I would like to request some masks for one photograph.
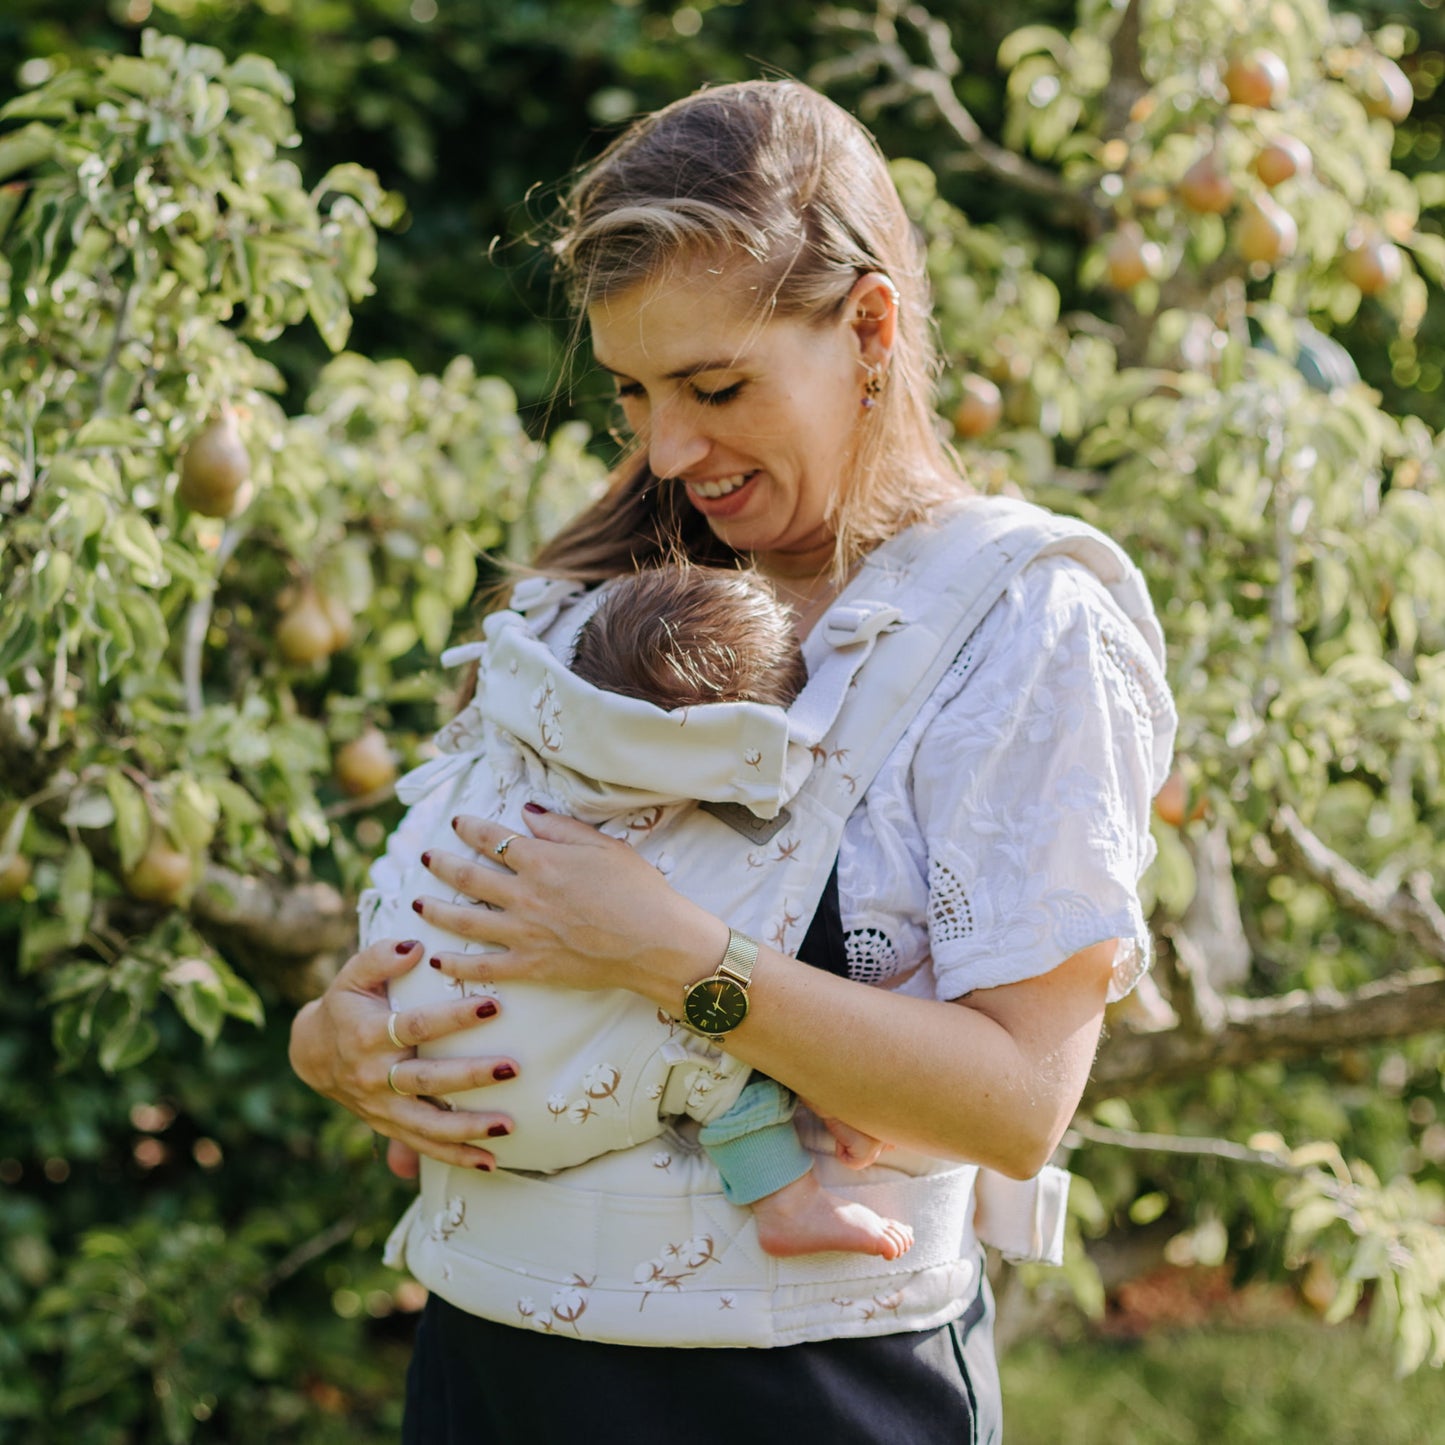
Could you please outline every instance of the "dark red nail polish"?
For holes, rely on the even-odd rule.
[[[413,900],[411,905],[414,911],[421,915],[423,909],[423,905],[421,900]]]
[[[420,860],[424,867],[429,867],[431,856],[430,851],[423,851],[420,856]]]
[[[414,940],[410,940],[396,943],[395,951],[399,955],[404,955],[411,952],[420,946],[418,941]]]
[[[493,1074],[494,1080],[501,1081],[512,1079],[516,1076],[516,1070],[511,1064],[501,1064],[494,1069]]]
[[[451,818],[450,825],[454,831],[457,829],[460,821],[460,816]]]
[[[476,1017],[483,1019],[493,1017],[497,1012],[497,1004],[492,1000],[488,999],[479,1004],[476,1009]]]
[[[432,968],[440,970],[442,966],[440,959],[435,957],[429,958],[429,963]]]
[[[528,801],[523,806],[524,811],[534,814],[545,814],[549,811],[537,803]]]
[[[498,1122],[488,1128],[487,1132],[487,1136],[492,1138],[507,1136],[510,1132],[510,1127],[506,1124]]]
[[[478,1171],[485,1172],[492,1172],[494,1167],[492,1163],[488,1162],[479,1162],[474,1166]]]

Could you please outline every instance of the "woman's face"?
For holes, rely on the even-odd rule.
[[[743,267],[712,270],[701,264],[637,286],[592,307],[589,316],[596,361],[613,375],[628,426],[645,446],[654,475],[682,488],[717,536],[778,576],[803,576],[822,572],[832,560],[833,536],[824,518],[830,498],[847,474],[866,413],[862,405],[868,365],[884,362],[892,336],[892,289],[882,276],[864,276],[832,317],[816,324],[782,317],[759,322],[748,306],[757,274]]]

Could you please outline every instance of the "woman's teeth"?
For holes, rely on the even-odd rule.
[[[727,495],[741,487],[752,474],[747,472],[709,481],[692,483],[692,490],[701,497],[708,499],[716,499]]]

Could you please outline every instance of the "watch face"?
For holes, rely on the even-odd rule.
[[[699,1033],[716,1036],[729,1032],[738,1026],[746,1015],[748,1007],[747,991],[735,981],[726,977],[711,976],[689,987],[684,1000],[684,1011],[687,1023]]]

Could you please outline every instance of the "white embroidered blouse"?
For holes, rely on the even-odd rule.
[[[1137,883],[1156,852],[1149,825],[1151,800],[1168,774],[1176,721],[1168,686],[1139,634],[1088,568],[1066,558],[1049,558],[1028,565],[986,617],[895,750],[846,825],[839,858],[839,891],[850,972],[857,979],[943,999],[1040,975],[1091,943],[1118,937],[1111,999],[1129,992],[1149,963],[1149,939],[1137,895]]]

